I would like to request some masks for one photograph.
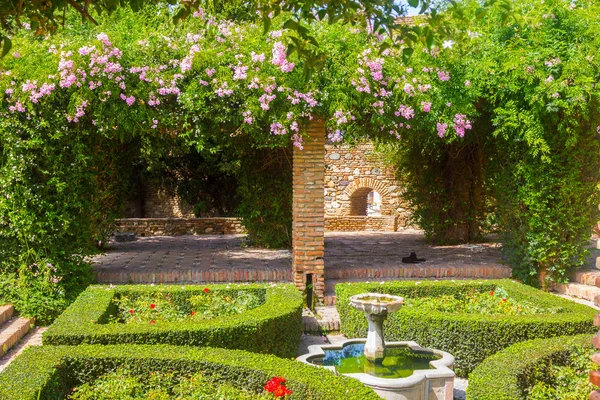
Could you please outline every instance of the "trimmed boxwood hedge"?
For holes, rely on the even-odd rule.
[[[587,347],[592,348],[592,335],[578,335],[574,336],[532,340],[513,345],[488,358],[469,375],[469,384],[467,388],[467,397],[471,400],[515,400],[527,398],[527,390],[534,386],[553,365],[566,365],[571,353],[576,347]]]
[[[76,386],[85,382],[92,382],[103,374],[122,368],[135,375],[146,376],[153,371],[174,372],[179,376],[188,376],[199,372],[211,383],[227,383],[237,388],[260,392],[267,381],[276,375],[286,378],[286,386],[292,390],[291,399],[316,400],[359,400],[380,399],[373,391],[355,379],[335,375],[328,370],[273,356],[235,350],[164,345],[81,345],[77,346],[46,346],[29,348],[0,375],[0,399],[36,400],[41,399],[63,399]]]
[[[336,285],[337,309],[340,315],[342,333],[351,338],[365,337],[367,333],[367,321],[363,314],[349,305],[349,297],[356,294],[368,292],[387,293],[412,298],[459,294],[475,290],[485,292],[493,290],[498,286],[503,287],[515,301],[527,301],[541,307],[561,307],[565,310],[560,313],[516,316],[434,312],[405,307],[390,316],[384,326],[386,341],[413,340],[425,347],[431,347],[451,353],[456,359],[455,370],[458,376],[466,376],[487,357],[515,343],[537,338],[543,338],[596,332],[592,322],[596,310],[510,280],[485,280],[483,281],[396,281],[383,283],[345,283]]]
[[[254,284],[230,285],[157,285],[91,286],[79,296],[43,335],[43,345],[111,344],[131,343],[140,344],[165,344],[215,347],[246,350],[261,353],[268,353],[287,358],[295,357],[302,332],[302,311],[303,301],[301,293],[291,284]],[[251,291],[264,298],[264,303],[260,306],[240,314],[198,322],[191,321],[163,322],[159,324],[107,324],[110,315],[116,313],[116,307],[112,300],[114,296],[136,293],[150,293],[158,290],[169,293],[173,298],[185,299],[190,296],[201,294],[205,287],[216,293]]]

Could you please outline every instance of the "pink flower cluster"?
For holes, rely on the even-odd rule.
[[[456,133],[459,137],[464,137],[465,133],[465,130],[469,130],[472,129],[471,121],[467,119],[466,115],[460,114],[456,114],[454,118],[454,123],[453,127]]]
[[[401,116],[408,120],[412,119],[415,115],[414,110],[412,107],[401,104],[398,110],[393,114],[398,117],[400,117]]]
[[[273,47],[272,54],[272,58],[271,63],[274,65],[279,66],[282,72],[290,72],[294,70],[295,64],[290,62],[286,59],[286,49],[285,45],[281,42],[276,42]]]

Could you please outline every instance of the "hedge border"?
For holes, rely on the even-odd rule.
[[[268,353],[287,358],[295,358],[302,332],[302,311],[303,301],[301,293],[291,284],[224,284],[220,285],[133,285],[113,286],[97,285],[91,286],[79,296],[43,335],[43,345],[111,344],[133,343],[138,344],[164,344],[213,347],[246,350],[261,353]],[[192,295],[202,293],[204,288],[219,292],[246,290],[264,292],[265,300],[262,305],[241,314],[208,320],[201,323],[189,321],[142,325],[136,324],[103,324],[96,321],[106,321],[111,311],[113,297],[118,294],[135,293],[149,293],[159,290],[177,295]]]
[[[527,398],[526,390],[534,385],[537,377],[553,365],[564,363],[574,348],[582,346],[592,348],[592,335],[579,335],[544,339],[531,340],[513,345],[488,358],[469,375],[469,384],[467,388],[467,397],[471,400],[515,400]]]
[[[153,371],[175,371],[179,374],[201,373],[212,383],[226,382],[238,387],[259,391],[272,376],[283,376],[286,380],[286,386],[294,392],[289,399],[321,400],[375,400],[380,398],[373,391],[355,379],[335,375],[325,369],[303,364],[297,361],[238,350],[164,345],[82,345],[78,346],[46,346],[29,348],[0,375],[0,399],[36,400],[41,399],[62,399],[70,390],[81,382],[92,381],[103,374],[122,366],[135,375],[146,374]]]
[[[336,285],[337,309],[340,315],[341,332],[350,338],[365,337],[367,330],[367,322],[363,315],[349,305],[349,296],[366,292],[377,292],[412,297],[438,296],[445,294],[454,294],[469,290],[490,291],[500,286],[507,290],[510,296],[518,300],[525,300],[543,307],[562,307],[564,312],[556,314],[544,314],[517,316],[448,313],[436,312],[421,312],[417,309],[404,308],[389,317],[385,325],[386,339],[392,341],[414,340],[421,346],[440,349],[453,355],[456,359],[455,370],[458,376],[466,376],[487,357],[515,343],[533,339],[588,333],[593,333],[597,330],[593,325],[594,309],[507,279],[499,280],[431,281],[397,281],[377,283],[345,283]]]

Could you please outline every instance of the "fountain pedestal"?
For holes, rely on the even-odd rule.
[[[367,359],[373,363],[382,361],[385,357],[385,345],[383,333],[383,322],[387,317],[387,313],[383,314],[366,314],[368,322],[368,334],[364,349],[364,354]]]
[[[368,335],[364,350],[364,354],[367,359],[372,362],[381,362],[385,356],[385,344],[383,332],[383,323],[389,313],[397,312],[402,306],[404,300],[402,297],[377,293],[367,293],[350,297],[350,304],[358,310],[363,311],[368,321]]]

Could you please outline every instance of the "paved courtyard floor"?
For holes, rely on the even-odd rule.
[[[135,241],[122,243],[110,242],[106,253],[92,259],[99,283],[164,283],[274,281],[291,281],[291,252],[287,250],[273,250],[253,248],[247,246],[243,235],[202,235],[198,236],[159,237],[142,237]],[[340,281],[379,279],[461,278],[499,278],[510,276],[510,269],[501,263],[499,244],[492,240],[484,243],[452,246],[431,246],[426,244],[422,232],[415,230],[406,230],[398,232],[373,232],[327,233],[325,243],[325,276],[328,283],[327,291],[332,291],[334,284]],[[426,262],[415,264],[405,264],[401,262],[402,257],[408,256],[412,250]]]

